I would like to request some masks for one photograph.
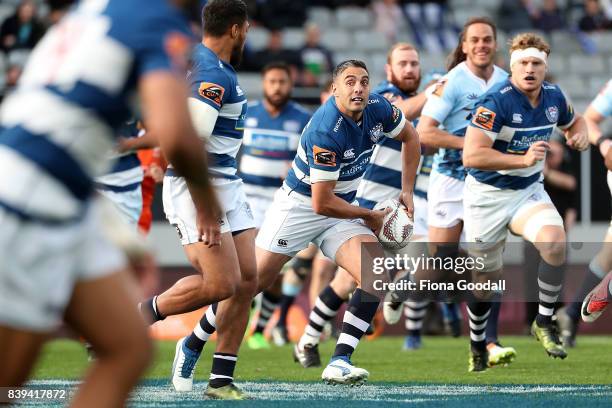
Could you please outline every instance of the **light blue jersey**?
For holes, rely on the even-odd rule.
[[[99,0],[79,2],[56,26],[52,27],[32,52],[16,91],[3,102],[0,117],[0,207],[22,219],[43,223],[63,223],[81,220],[87,209],[94,186],[93,177],[104,174],[110,166],[106,156],[114,145],[118,127],[135,115],[135,96],[140,79],[151,72],[167,71],[184,73],[186,66],[183,52],[190,49],[192,38],[181,10],[166,0]]]
[[[505,71],[495,65],[492,76],[487,83],[470,71],[465,62],[462,62],[446,74],[439,82],[435,91],[428,99],[422,111],[422,115],[429,116],[442,125],[450,134],[463,137],[469,122],[469,115],[479,101],[482,95],[492,87],[507,79],[508,75]],[[465,179],[465,170],[462,164],[462,150],[441,148],[434,156],[433,170],[450,177],[461,180]]]
[[[384,138],[395,138],[404,127],[405,121],[403,113],[380,95],[371,93],[359,124],[343,115],[339,110],[333,97],[317,110],[303,132],[295,159],[285,181],[288,189],[306,196],[311,196],[311,183],[326,181],[335,181],[334,194],[349,203],[355,200],[357,189],[371,157],[375,144]]]
[[[272,199],[276,190],[280,187],[287,173],[296,154],[300,136],[311,116],[310,112],[297,103],[289,101],[276,117],[271,117],[262,101],[257,101],[249,105],[245,127],[242,154],[240,162],[240,176],[244,183],[245,192],[250,196],[257,196]]]
[[[591,106],[604,117],[608,117],[612,116],[612,79],[611,79],[592,102]]]
[[[574,111],[561,90],[557,85],[544,82],[541,89],[540,101],[537,107],[532,107],[526,96],[513,85],[509,79],[499,84],[489,91],[474,111],[470,126],[480,129],[493,141],[493,149],[507,154],[524,155],[532,144],[538,141],[549,141],[555,127],[566,129],[574,123]],[[541,180],[544,161],[539,161],[528,168],[509,170],[489,171],[470,168],[468,173],[478,181],[502,189],[521,190]]]
[[[200,43],[194,48],[192,56],[192,65],[187,77],[191,89],[190,97],[206,104],[218,111],[218,116],[206,147],[209,157],[209,172],[212,176],[230,181],[236,181],[241,179],[237,176],[237,163],[236,158],[242,142],[247,109],[247,102],[245,94],[238,84],[237,74],[232,66],[219,58],[213,51]],[[172,176],[176,175],[171,168],[165,175]]]

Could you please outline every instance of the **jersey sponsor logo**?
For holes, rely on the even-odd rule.
[[[205,82],[201,82],[199,89],[199,93],[202,97],[210,100],[216,104],[216,105],[221,106],[223,96],[225,92],[225,88],[220,85],[213,83]]]
[[[392,116],[393,122],[396,122],[401,116],[401,112],[394,104],[393,107],[393,118]]]
[[[244,94],[244,92],[239,85],[236,85],[236,88],[237,96],[243,96]]]
[[[496,113],[482,106],[480,106],[477,111],[475,117],[474,115],[473,123],[485,129],[492,130],[494,122],[496,115]]]
[[[343,157],[345,159],[351,159],[355,157],[355,153],[353,148],[350,149],[344,152]]]
[[[333,130],[335,131],[333,132],[337,132],[338,131],[343,119],[343,118],[344,117],[340,116],[337,121]],[[310,125],[310,120],[309,123]]]
[[[546,109],[545,112],[547,118],[551,123],[555,123],[558,121],[559,117],[559,111],[557,107],[558,106],[551,106]]]
[[[334,167],[336,166],[336,153],[320,147],[315,145],[313,148],[313,152],[314,162],[316,165]]]
[[[377,123],[370,131],[370,138],[373,143],[377,143],[378,141],[381,137],[383,133],[383,127],[382,123]]]
[[[499,91],[501,93],[499,94],[504,94],[511,90],[512,88],[512,86],[507,86],[505,87]]]
[[[369,99],[368,102],[368,104],[374,104],[379,103],[379,99]]]
[[[434,89],[433,94],[439,97],[442,97],[444,90],[446,82],[446,79],[441,79],[434,85]]]
[[[522,115],[523,114],[516,113],[514,113],[512,118],[512,122],[515,123],[521,124],[523,120]]]

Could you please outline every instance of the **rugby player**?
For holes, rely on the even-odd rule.
[[[194,200],[198,217],[197,234],[206,238],[211,245],[219,245],[218,205],[208,179],[204,149],[190,121],[186,101],[187,90],[183,78],[191,37],[181,9],[192,6],[192,1],[136,0],[129,2],[109,0],[81,2],[50,30],[33,51],[17,90],[3,102],[0,118],[0,217],[2,228],[0,243],[0,347],[0,385],[17,387],[26,380],[44,342],[64,319],[78,333],[93,345],[98,355],[73,400],[73,407],[121,407],[150,361],[152,350],[145,323],[137,312],[132,280],[125,266],[125,257],[102,232],[109,220],[102,218],[100,202],[93,198],[94,178],[107,170],[106,154],[112,149],[116,132],[120,125],[134,115],[131,96],[138,90],[144,118],[152,130],[159,134],[162,148],[177,172],[185,177]]]
[[[439,149],[435,156],[428,193],[428,206],[429,240],[433,245],[438,244],[436,248],[431,248],[430,253],[434,256],[445,258],[457,257],[464,224],[463,187],[466,174],[461,158],[465,132],[469,122],[468,118],[469,114],[481,96],[489,89],[507,78],[507,73],[494,64],[496,46],[496,27],[490,19],[476,16],[466,22],[459,38],[459,42],[451,57],[447,73],[439,83],[437,89],[428,98],[417,126],[422,143],[430,147]],[[488,346],[491,365],[509,363],[516,357],[516,351],[511,347],[504,347],[494,338]],[[482,325],[478,320],[484,313],[473,308],[473,304],[468,304],[468,309],[473,325]],[[497,318],[494,323],[486,330],[495,332],[488,337],[496,337]],[[485,337],[483,325],[478,337]]]
[[[502,253],[508,230],[535,244],[542,258],[538,272],[539,312],[531,327],[532,333],[551,357],[565,358],[567,354],[559,339],[551,320],[554,306],[562,287],[566,242],[563,221],[541,183],[543,166],[549,139],[555,127],[564,130],[569,148],[583,150],[589,147],[585,120],[575,112],[559,87],[544,81],[550,48],[543,38],[531,33],[524,33],[513,38],[510,53],[511,78],[492,88],[475,108],[466,136],[463,155],[463,165],[469,169],[464,192],[466,237],[471,244],[470,253],[474,256],[486,256],[484,272],[474,274],[474,280],[479,281],[498,277],[502,267]],[[485,294],[476,294],[477,299],[470,308],[470,334],[471,340],[470,371],[482,371],[486,369],[487,355],[484,339],[480,333],[486,323],[490,305]]]
[[[218,340],[206,394],[212,398],[241,399],[243,394],[232,382],[237,353],[244,329],[248,316],[237,314],[231,303],[226,302],[216,303],[233,296],[240,301],[251,302],[256,286],[256,272],[254,247],[255,225],[250,207],[243,189],[243,182],[237,174],[236,156],[241,146],[247,107],[246,97],[238,82],[234,66],[240,63],[249,25],[246,4],[241,0],[210,0],[203,9],[202,16],[204,31],[202,42],[193,49],[190,71],[187,77],[191,90],[188,100],[191,116],[199,136],[207,142],[207,150],[212,162],[210,169],[213,185],[222,205],[222,213],[218,220],[221,232],[220,245],[212,246],[200,237],[196,229],[197,219],[193,201],[184,178],[170,165],[164,179],[163,198],[164,210],[170,223],[175,226],[188,259],[199,273],[181,279],[165,292],[142,303],[141,309],[152,323],[169,316],[196,310],[206,305],[212,305],[191,334],[177,341],[172,371],[172,384],[177,392],[192,390],[195,364],[213,328],[218,329]]]

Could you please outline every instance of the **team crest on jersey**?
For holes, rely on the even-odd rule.
[[[441,97],[443,94],[446,81],[446,79],[440,79],[434,86],[433,94],[439,97]]]
[[[202,97],[210,100],[216,104],[216,105],[221,106],[223,96],[225,92],[225,88],[217,84],[213,83],[205,82],[201,82],[199,89],[199,93]]]
[[[314,162],[316,165],[334,167],[336,166],[336,153],[323,148],[319,147],[315,145],[313,148],[313,152]]]
[[[373,143],[377,143],[378,141],[381,137],[383,133],[383,127],[382,123],[377,123],[370,131],[370,138]]]
[[[496,115],[496,113],[482,106],[480,106],[477,111],[475,117],[474,115],[473,123],[485,129],[492,130],[494,122]]]
[[[555,123],[558,121],[559,115],[559,111],[557,107],[555,106],[551,106],[546,109],[545,112],[547,118],[551,123]]]

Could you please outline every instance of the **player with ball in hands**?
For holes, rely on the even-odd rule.
[[[358,287],[351,299],[344,317],[340,336],[331,361],[322,374],[324,380],[331,383],[362,383],[369,375],[368,371],[351,365],[350,357],[370,324],[379,304],[379,300],[361,288],[361,249],[363,243],[371,243],[380,250],[372,256],[383,256],[383,250],[375,234],[382,227],[383,219],[390,210],[376,211],[356,205],[356,190],[368,164],[375,144],[383,138],[394,138],[402,142],[402,189],[400,198],[412,218],[414,209],[412,196],[416,173],[420,157],[418,135],[399,109],[378,94],[370,94],[369,74],[364,62],[349,59],[339,64],[333,72],[333,96],[317,110],[303,132],[295,159],[283,186],[279,189],[263,223],[256,241],[259,291],[271,285],[284,264],[311,242],[315,243],[325,255],[347,271],[357,283]],[[244,304],[244,313],[248,313],[249,305]]]

